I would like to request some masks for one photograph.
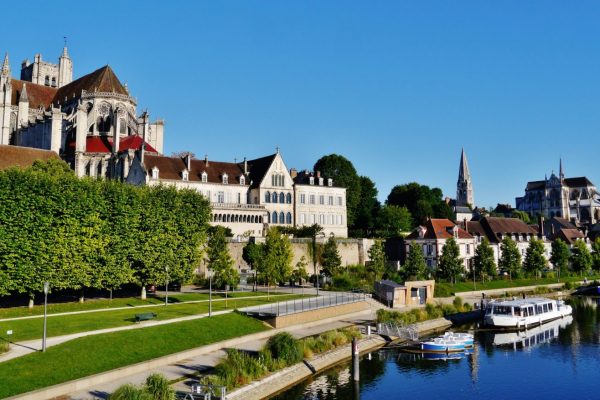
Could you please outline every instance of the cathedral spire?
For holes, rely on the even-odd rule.
[[[8,52],[6,52],[2,68],[2,75],[10,75],[10,68]]]
[[[559,177],[562,181],[564,178],[564,174],[563,167],[562,158],[560,158],[559,165]]]
[[[469,205],[472,207],[474,206],[473,191],[472,182],[470,172],[468,165],[466,154],[463,147],[461,152],[461,156],[459,168],[459,172],[457,184],[457,191],[456,204],[460,206],[465,206]]]
[[[19,98],[19,102],[28,102],[28,97],[26,88],[26,84],[24,82],[23,87]]]

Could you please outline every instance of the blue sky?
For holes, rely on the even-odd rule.
[[[522,194],[526,181],[540,179],[558,168],[558,159],[562,155],[567,176],[587,175],[593,182],[600,182],[597,153],[600,146],[600,2],[565,2],[547,1],[359,1],[272,1],[134,2],[109,1],[76,3],[59,1],[32,3],[25,7],[16,2],[3,4],[3,15],[11,15],[0,24],[0,52],[9,51],[13,72],[25,58],[41,52],[45,60],[57,61],[66,34],[76,78],[109,63],[143,108],[166,121],[165,154],[186,149],[222,161],[268,155],[279,145],[288,167],[310,168],[320,156],[338,152],[351,160],[361,175],[369,176],[376,182],[382,201],[394,185],[414,181],[442,188],[445,194],[454,197],[461,146],[465,147],[473,176],[476,205],[488,207],[502,201],[514,204],[514,197]]]

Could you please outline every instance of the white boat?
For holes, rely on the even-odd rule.
[[[519,329],[527,329],[534,326],[572,314],[572,308],[561,300],[557,300],[542,298],[526,298],[524,299],[505,301],[490,301],[487,305],[484,320],[485,325],[498,328]]]
[[[420,350],[424,352],[446,353],[455,352],[460,352],[464,351],[466,347],[464,342],[462,341],[455,340],[451,338],[438,337],[430,340],[420,342]]]
[[[517,331],[498,333],[494,334],[493,344],[496,346],[510,346],[515,349],[520,348],[529,348],[542,343],[548,342],[558,337],[560,329],[563,329],[572,323],[573,319],[570,315],[565,317],[533,328],[526,331]]]
[[[474,336],[471,334],[467,333],[447,331],[442,335],[438,338],[451,339],[455,341],[462,342],[465,346],[465,348],[472,348],[474,345]]]

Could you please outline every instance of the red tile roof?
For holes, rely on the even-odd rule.
[[[87,136],[86,141],[86,152],[95,153],[108,153],[112,152],[113,141],[112,137],[102,136]],[[131,149],[136,150],[140,149],[143,141],[141,137],[136,135],[132,135],[121,139],[120,138],[119,147],[119,152],[126,151]],[[153,147],[146,143],[145,151],[153,153],[158,153]],[[75,146],[75,141],[73,140],[67,146],[74,148]]]
[[[189,181],[202,182],[202,173],[206,171],[208,183],[222,183],[223,174],[228,174],[228,184],[240,184],[240,179],[243,174],[243,163],[233,163],[192,159],[190,163],[190,169],[188,177]],[[144,159],[144,165],[148,173],[156,166],[159,171],[159,179],[182,180],[182,171],[187,167],[183,158],[177,157],[169,157],[157,155],[146,155]],[[249,185],[249,180],[246,180],[245,185]]]
[[[31,166],[36,160],[46,161],[50,159],[60,159],[57,153],[52,151],[9,145],[0,145],[0,170],[6,169],[12,167],[19,167],[23,168]]]
[[[453,229],[456,225],[458,228],[458,239],[472,239],[473,236],[448,219],[429,219],[425,225],[426,231],[423,238],[430,239],[448,239],[453,237]],[[408,236],[407,239],[419,239],[419,233],[417,229]]]
[[[27,96],[29,103],[29,107],[36,109],[41,106],[45,109],[48,109],[51,105],[57,91],[57,88],[47,87],[49,86],[38,85],[30,82],[14,79],[11,80],[12,86],[12,90],[11,105],[18,105],[18,101],[24,85],[26,85]]]
[[[577,229],[572,229],[562,228],[557,236],[564,241],[569,244],[574,244],[576,240],[580,239],[584,239],[585,237],[583,233]]]

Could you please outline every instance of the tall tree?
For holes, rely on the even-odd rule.
[[[591,254],[587,247],[586,243],[582,240],[576,240],[572,247],[571,258],[571,263],[573,271],[581,274],[581,276],[588,274],[591,268],[593,263]]]
[[[482,242],[479,245],[475,251],[475,254],[473,260],[473,266],[475,269],[476,273],[482,281],[489,279],[496,275],[496,264],[494,258],[494,253],[492,248],[487,238],[483,238]]]
[[[360,201],[357,207],[357,213],[354,226],[356,236],[365,237],[369,237],[373,235],[373,231],[377,227],[378,221],[378,215],[381,207],[380,203],[377,199],[378,191],[373,181],[369,178],[364,176],[360,176]]]
[[[413,241],[411,243],[405,264],[402,267],[402,274],[405,280],[418,280],[426,278],[427,274],[427,266],[424,257],[423,252],[420,245]]]
[[[565,242],[560,239],[556,239],[552,244],[551,249],[551,254],[550,261],[553,265],[555,270],[560,278],[561,274],[567,272],[569,265],[570,251],[568,246]]]
[[[523,267],[525,271],[532,275],[539,276],[544,268],[547,266],[547,261],[544,254],[545,250],[543,242],[540,240],[532,238],[526,251],[525,261],[524,259]]]
[[[454,238],[448,238],[442,249],[442,253],[439,259],[437,274],[440,278],[446,279],[455,284],[464,271],[463,260],[460,256],[459,246]]]
[[[509,274],[510,279],[518,277],[520,275],[522,267],[521,255],[518,248],[516,244],[509,236],[505,236],[502,240],[500,247],[500,251],[501,255],[499,261],[499,268],[501,272],[505,272]]]
[[[412,224],[412,218],[410,213],[406,207],[402,206],[402,207],[394,205],[384,205],[380,211],[378,219],[378,227],[382,236],[387,238],[392,237],[400,237],[403,232],[410,231]]]
[[[244,246],[242,256],[244,260],[252,270],[257,270],[263,260],[264,256],[264,247],[262,244],[250,242]]]
[[[387,259],[386,258],[385,249],[383,241],[379,240],[375,240],[375,241],[368,251],[368,254],[370,261],[367,263],[366,268],[373,278],[374,281],[380,280],[386,268]]]
[[[339,274],[341,267],[342,262],[337,247],[337,243],[334,236],[330,236],[324,245],[323,250],[321,256],[321,264],[324,274],[328,276],[333,276]]]
[[[314,165],[314,170],[319,171],[324,175],[333,179],[335,184],[346,188],[347,223],[349,227],[354,227],[358,214],[358,210],[361,200],[361,182],[356,170],[351,162],[343,156],[336,154],[331,154],[320,158]]]
[[[291,276],[292,270],[292,263],[293,255],[289,238],[285,235],[281,234],[277,228],[273,228],[268,231],[264,246],[264,261],[262,264],[262,270],[259,271],[267,283],[268,287],[270,283],[277,282],[285,282]]]
[[[597,237],[592,244],[592,258],[593,264],[592,266],[595,271],[600,271],[600,237]]]
[[[452,218],[452,211],[449,205],[443,201],[443,192],[438,188],[430,188],[427,186],[413,182],[408,184],[398,185],[393,188],[387,198],[386,204],[406,207],[409,211],[413,219],[413,227],[426,222],[427,218]]]
[[[291,278],[293,279],[293,281],[301,285],[304,281],[308,280],[309,276],[307,271],[306,269],[308,264],[307,263],[305,256],[301,256],[300,260],[296,263],[294,270],[293,270]]]
[[[208,266],[214,273],[213,281],[217,287],[224,288],[227,286],[235,287],[239,281],[239,275],[237,271],[233,266],[234,262],[229,253],[226,240],[225,230],[218,226],[212,233],[209,238],[207,251],[208,261]]]

